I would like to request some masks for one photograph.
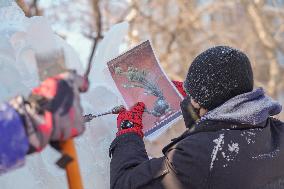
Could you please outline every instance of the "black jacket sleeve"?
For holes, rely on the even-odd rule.
[[[148,159],[143,140],[137,134],[129,133],[130,134],[125,134],[118,137],[114,140],[110,148],[110,152],[112,156],[110,167],[110,181],[112,189],[169,189],[176,188],[174,189],[194,188],[206,188],[205,184],[207,183],[208,173],[210,165],[209,163],[210,155],[212,151],[208,146],[212,140],[202,134],[197,134],[194,136],[186,138],[173,145],[164,152],[165,156],[158,158]]]
[[[144,188],[143,186],[155,181],[161,177],[168,172],[165,162],[165,158],[154,158],[150,160],[148,158],[143,140],[137,134],[133,133],[129,133],[117,137],[112,143],[110,149],[110,154],[112,157],[110,167],[110,184],[112,189],[123,189]],[[161,183],[157,182],[153,185],[156,188],[162,188],[158,186]]]

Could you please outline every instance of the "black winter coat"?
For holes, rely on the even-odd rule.
[[[163,149],[164,156],[160,158],[154,158],[149,161],[142,139],[137,135],[133,133],[122,135],[116,138],[109,149],[112,156],[110,168],[111,180],[110,180],[112,189],[200,189],[279,189],[284,188],[284,124],[281,122],[272,118],[268,118],[265,122],[255,125],[236,124],[231,122],[215,121],[204,121],[196,127],[194,131],[187,131]]]

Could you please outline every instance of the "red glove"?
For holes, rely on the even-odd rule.
[[[73,71],[69,71],[58,75],[57,76],[48,78],[40,84],[41,85],[33,89],[30,96],[27,101],[22,97],[17,97],[11,100],[10,103],[20,114],[22,116],[31,147],[29,152],[39,151],[51,141],[63,141],[78,135],[84,131],[84,126],[82,114],[82,109],[80,105],[80,100],[79,91],[86,83],[84,78],[78,75]]]
[[[175,86],[183,97],[186,97],[187,95],[184,89],[183,88],[183,82],[177,81],[172,81]]]
[[[138,102],[137,104],[132,107],[130,111],[126,111],[125,109],[120,112],[117,118],[117,125],[118,131],[116,135],[119,136],[126,133],[132,133],[130,132],[136,133],[143,138],[144,134],[142,130],[143,129],[142,118],[143,113],[145,108],[145,104],[142,102]]]

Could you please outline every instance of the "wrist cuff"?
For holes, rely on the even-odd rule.
[[[134,133],[138,134],[142,139],[144,136],[144,134],[140,128],[134,127],[133,128],[123,129],[117,132],[116,135],[117,136],[119,136],[126,133]]]

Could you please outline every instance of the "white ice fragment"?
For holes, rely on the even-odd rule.
[[[238,143],[234,143],[230,144],[232,145],[228,144],[228,149],[230,152],[234,152],[238,153],[239,151],[239,147]]]
[[[214,163],[214,162],[216,159],[218,151],[222,150],[222,146],[224,143],[224,134],[220,134],[218,138],[213,140],[214,143],[216,144],[213,149],[211,156],[210,170],[212,170]]]
[[[252,159],[268,159],[276,157],[279,153],[280,151],[280,149],[275,149],[275,150],[268,153],[260,154],[256,156],[253,156]]]
[[[254,139],[256,135],[255,131],[246,131],[248,130],[244,131],[241,133],[242,138],[243,137],[245,137],[245,141],[246,140],[248,144],[255,143],[255,140]]]

